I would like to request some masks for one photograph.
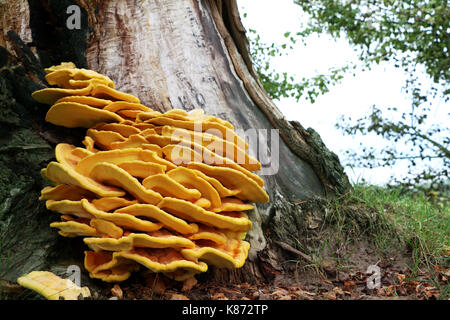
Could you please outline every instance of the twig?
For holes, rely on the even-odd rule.
[[[300,256],[310,263],[313,263],[313,259],[304,253],[294,248],[288,244],[284,242],[280,241],[275,241],[281,248],[285,249],[285,250]]]

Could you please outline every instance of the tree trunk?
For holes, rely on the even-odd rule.
[[[0,4],[0,63],[1,165],[0,248],[3,262],[0,266],[0,277],[14,282],[17,276],[35,269],[58,269],[73,263],[81,265],[82,241],[61,238],[47,226],[55,218],[37,198],[43,185],[39,172],[52,158],[55,144],[62,141],[80,144],[84,131],[55,127],[44,122],[46,107],[33,101],[30,96],[31,92],[46,85],[42,68],[72,60],[78,67],[89,68],[113,78],[118,89],[138,96],[143,104],[160,111],[178,108],[189,110],[202,107],[206,113],[226,119],[242,130],[257,129],[268,134],[258,136],[260,145],[267,144],[271,149],[270,156],[253,151],[265,167],[265,188],[271,199],[268,204],[258,204],[250,215],[254,226],[248,237],[251,247],[249,259],[242,269],[232,271],[214,270],[206,275],[224,281],[253,281],[259,278],[270,278],[280,258],[272,244],[274,240],[292,242],[301,237],[310,216],[299,202],[317,197],[333,196],[347,192],[351,188],[336,155],[329,151],[313,129],[304,129],[299,123],[285,120],[262,87],[252,66],[245,30],[240,21],[236,1],[206,0],[116,0],[27,0],[2,0]],[[73,4],[81,8],[81,29],[68,29],[67,21],[71,16],[66,9]],[[272,129],[278,129],[280,139],[278,151],[275,144],[277,136]],[[81,256],[73,255],[76,249]]]

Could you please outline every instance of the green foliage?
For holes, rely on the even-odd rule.
[[[450,203],[446,200],[431,201],[425,193],[419,192],[405,192],[403,188],[394,187],[386,188],[359,184],[354,186],[354,191],[341,201],[341,206],[350,203],[354,205],[363,205],[375,210],[390,224],[392,229],[396,229],[401,242],[405,244],[410,251],[414,266],[421,267],[427,267],[431,273],[436,264],[448,269],[448,256],[442,255],[450,245]],[[398,239],[387,237],[385,231],[371,233],[378,241],[379,248],[383,251],[388,251],[396,246]]]
[[[350,153],[350,162],[358,166],[368,167],[381,166],[391,166],[400,161],[408,161],[408,173],[401,182],[392,177],[392,182],[409,187],[444,191],[449,189],[448,174],[450,159],[448,128],[440,128],[427,121],[430,110],[428,103],[430,99],[439,96],[448,102],[450,71],[450,44],[448,31],[450,24],[450,11],[446,0],[408,0],[404,1],[380,0],[354,0],[350,1],[328,0],[295,0],[298,5],[311,16],[307,27],[301,32],[302,36],[325,32],[336,38],[344,35],[352,45],[360,50],[359,58],[367,67],[385,61],[390,61],[410,75],[405,85],[406,92],[410,94],[412,106],[410,113],[402,112],[400,120],[394,120],[378,106],[374,106],[368,115],[351,124],[351,119],[343,117],[337,125],[344,133],[352,135],[359,133],[363,135],[374,134],[385,139],[391,143],[385,148],[362,147],[360,151]],[[429,90],[424,90],[417,76],[418,70],[422,66],[434,84]],[[440,160],[430,165],[432,159]],[[414,170],[420,164],[422,170]],[[397,111],[394,107],[387,111]]]
[[[332,86],[340,82],[344,75],[351,67],[349,64],[339,68],[331,68],[327,74],[319,74],[309,78],[303,77],[300,81],[296,81],[292,75],[288,75],[288,72],[279,73],[272,67],[270,59],[272,57],[287,55],[289,51],[297,41],[295,37],[289,32],[283,33],[288,42],[278,45],[274,43],[269,45],[261,42],[261,38],[254,29],[249,29],[249,37],[252,59],[257,73],[264,88],[272,99],[278,100],[282,98],[292,97],[298,102],[303,96],[313,104],[318,96],[329,91]]]
[[[448,31],[450,23],[450,11],[446,0],[355,0],[348,1],[336,0],[294,0],[302,9],[311,16],[308,26],[300,33],[304,36],[314,33],[328,32],[332,36],[337,38],[343,35],[354,45],[361,50],[360,60],[369,64],[376,62],[394,60],[397,64],[413,72],[417,65],[422,64],[434,82],[450,80],[450,45]]]
[[[416,110],[414,114],[408,113],[402,113],[400,120],[393,121],[391,117],[383,115],[382,110],[373,105],[371,113],[351,125],[352,118],[343,116],[335,126],[350,135],[363,134],[376,134],[391,142],[383,147],[366,146],[361,143],[359,150],[355,152],[350,150],[346,151],[350,162],[356,163],[364,167],[370,168],[382,166],[394,166],[400,161],[408,161],[408,168],[409,174],[400,181],[392,176],[391,181],[410,189],[420,189],[433,197],[437,196],[435,191],[439,190],[440,195],[448,195],[450,188],[448,181],[450,162],[449,137],[441,134],[442,130],[439,126],[429,126],[426,122],[430,108],[423,108]],[[398,112],[395,108],[387,110]],[[416,169],[420,163],[420,169]]]

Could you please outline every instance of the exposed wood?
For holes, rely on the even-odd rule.
[[[30,13],[29,11],[28,0],[17,0],[15,1],[0,1],[0,46],[4,47],[9,51],[13,51],[13,47],[9,41],[7,41],[6,34],[9,30],[13,30],[19,35],[22,40],[26,43],[32,42],[31,30],[29,26]]]

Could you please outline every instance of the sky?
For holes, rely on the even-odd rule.
[[[293,98],[283,98],[275,103],[288,120],[297,120],[305,127],[312,127],[320,134],[327,147],[338,155],[342,163],[345,164],[345,152],[351,146],[354,150],[359,146],[360,142],[367,146],[381,146],[386,142],[378,137],[365,136],[353,137],[344,135],[335,125],[338,121],[341,115],[350,116],[355,120],[368,114],[370,109],[374,105],[381,107],[397,107],[398,111],[408,112],[411,108],[411,101],[403,89],[407,76],[402,70],[395,68],[391,63],[382,63],[367,71],[357,71],[355,75],[348,73],[338,85],[331,87],[330,92],[320,96],[314,104],[303,98],[298,102]],[[348,43],[345,39],[334,40],[327,35],[313,35],[307,39],[306,46],[298,41],[288,55],[271,59],[271,66],[280,73],[286,72],[297,79],[306,78],[322,73],[326,73],[332,67],[342,67],[348,62],[358,62],[357,53]],[[260,36],[262,43],[276,43],[281,44],[286,42],[283,34],[288,31],[294,33],[299,30],[300,23],[305,16],[299,6],[295,5],[292,0],[237,0],[242,21],[246,29],[255,29]],[[407,161],[390,168],[381,167],[372,169],[349,167],[344,168],[352,182],[359,182],[363,179],[372,184],[382,185],[388,182],[391,175],[399,178],[407,172]],[[437,119],[448,119],[448,114],[442,105],[442,101],[437,101],[431,116]],[[243,12],[248,15],[243,18]]]

